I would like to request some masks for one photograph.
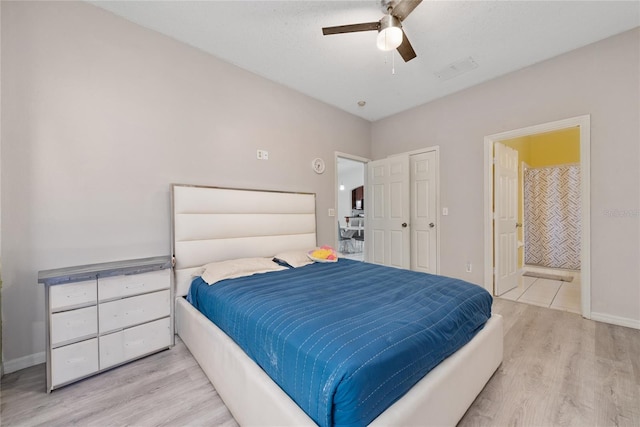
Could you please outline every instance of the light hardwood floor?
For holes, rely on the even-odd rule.
[[[503,363],[462,419],[459,426],[640,426],[640,331],[586,320],[575,314],[496,298],[493,309],[505,318],[505,343]],[[93,426],[198,426],[233,426],[237,424],[182,342],[178,341],[174,348],[55,391],[47,396],[45,392],[45,373],[44,364],[4,376],[0,388],[0,426],[65,426],[70,425]]]

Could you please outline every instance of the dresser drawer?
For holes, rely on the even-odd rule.
[[[99,312],[99,329],[100,333],[104,333],[146,322],[170,315],[170,306],[169,302],[170,294],[169,290],[165,290],[148,294],[131,297],[101,304]]]
[[[56,313],[52,314],[51,319],[51,333],[50,337],[52,346],[56,346],[77,339],[97,334],[98,329],[97,324],[97,306],[91,306],[85,308]]]
[[[83,377],[98,371],[98,339],[94,338],[88,340],[51,350],[51,375],[52,385],[55,386]]]
[[[134,358],[144,355],[171,345],[171,341],[170,318],[165,318],[156,321],[130,328],[110,334],[99,337],[100,351],[100,369],[104,369]]]
[[[99,283],[98,292],[100,301],[125,297],[170,288],[170,269],[162,270],[139,274],[100,278]]]
[[[97,280],[73,283],[61,285],[49,286],[49,307],[52,312],[68,309],[84,305],[95,304],[97,300]]]

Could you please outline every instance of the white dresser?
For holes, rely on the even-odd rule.
[[[47,392],[52,390],[130,361],[171,347],[173,343],[173,309],[171,291],[170,257],[166,256],[114,262],[40,271],[37,282],[45,284],[45,296],[47,331]]]

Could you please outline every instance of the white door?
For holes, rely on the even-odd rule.
[[[518,152],[500,143],[494,143],[494,157],[495,161],[494,176],[494,238],[495,258],[494,293],[499,296],[516,287],[518,283],[517,252],[517,202]]]
[[[368,261],[373,263],[408,269],[410,268],[409,197],[409,157],[405,155],[400,155],[368,163],[368,187],[365,199],[367,216],[365,221],[367,243],[366,248]]]
[[[437,160],[435,151],[410,156],[411,210],[410,224],[411,236],[411,270],[437,274],[437,221],[436,190]]]

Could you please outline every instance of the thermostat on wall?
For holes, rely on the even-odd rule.
[[[315,158],[312,162],[312,167],[316,173],[321,174],[324,172],[325,168],[325,163],[323,159],[319,158]]]

